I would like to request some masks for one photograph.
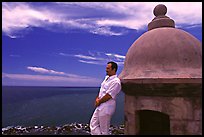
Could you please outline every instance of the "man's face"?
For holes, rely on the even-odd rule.
[[[106,74],[110,76],[114,74],[115,74],[115,70],[113,69],[112,68],[112,64],[107,64],[106,69]]]

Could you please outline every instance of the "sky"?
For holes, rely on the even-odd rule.
[[[118,67],[117,76],[121,73],[123,68],[126,54],[133,42],[139,38],[143,33],[147,32],[147,25],[154,17],[153,10],[156,5],[163,4],[167,6],[167,16],[175,21],[175,27],[184,30],[192,35],[202,42],[202,2],[114,2],[16,2],[2,2],[2,85],[17,86],[46,86],[99,87],[106,74],[105,69],[108,61],[114,61],[118,63]]]

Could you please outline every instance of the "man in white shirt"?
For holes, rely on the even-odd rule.
[[[109,130],[111,118],[115,111],[116,107],[116,98],[117,94],[121,91],[121,84],[120,80],[117,76],[116,74],[118,67],[116,63],[114,62],[108,62],[106,67],[106,71],[107,75],[101,85],[100,91],[97,97],[96,96],[95,105],[96,109],[95,110],[90,121],[90,125],[91,135],[107,135],[109,134]]]

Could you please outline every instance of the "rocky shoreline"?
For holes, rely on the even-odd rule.
[[[9,126],[5,128],[2,128],[2,135],[90,135],[90,131],[89,124],[77,123],[73,123],[69,124],[66,124],[62,126],[26,126],[28,127],[20,126]],[[124,135],[124,125],[120,125],[116,126],[112,125],[110,127],[110,134],[113,135]]]

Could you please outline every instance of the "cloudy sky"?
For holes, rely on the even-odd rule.
[[[2,2],[2,85],[42,86],[100,86],[100,84],[106,74],[105,69],[107,61],[114,61],[118,63],[119,67],[117,74],[119,75],[123,68],[126,53],[133,42],[147,31],[147,25],[154,18],[153,11],[154,7],[159,4],[165,4],[167,7],[167,16],[174,20],[177,28],[187,31],[202,42],[202,2],[145,2],[17,2]]]

